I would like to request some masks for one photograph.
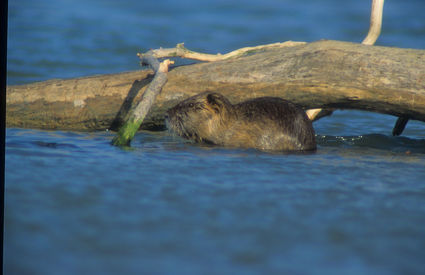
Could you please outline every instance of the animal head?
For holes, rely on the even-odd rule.
[[[210,141],[212,137],[216,135],[216,131],[223,126],[231,111],[232,105],[225,97],[220,94],[212,92],[205,92],[189,98],[181,102],[174,107],[168,110],[168,119],[167,124],[170,129],[179,135],[186,138],[195,140],[199,142],[204,141]]]

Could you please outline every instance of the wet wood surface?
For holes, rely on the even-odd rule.
[[[261,96],[276,96],[292,101],[306,108],[335,108],[364,110],[425,121],[425,50],[406,49],[365,45],[345,42],[324,40],[290,47],[272,48],[250,52],[242,56],[226,60],[175,67],[168,74],[168,81],[142,125],[143,129],[163,129],[165,111],[187,97],[209,90],[222,93],[234,103]],[[94,76],[63,80],[59,79],[42,82],[7,87],[6,102],[6,119],[7,127],[72,130],[93,130],[116,129],[120,126],[131,104],[135,104],[154,76],[150,69],[116,74]]]

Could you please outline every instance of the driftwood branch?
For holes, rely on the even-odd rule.
[[[370,19],[370,25],[368,33],[366,37],[362,42],[362,44],[367,45],[374,45],[379,36],[381,31],[382,21],[383,12],[384,0],[372,0],[371,14]]]
[[[167,59],[160,63],[158,61],[152,54],[152,52],[149,52],[140,56],[142,64],[150,65],[155,72],[155,76],[142,96],[141,100],[134,109],[131,110],[125,123],[119,130],[112,142],[113,145],[118,146],[128,146],[154,103],[155,99],[160,92],[167,81],[167,75],[169,64],[175,63]]]
[[[164,125],[164,115],[166,110],[185,98],[204,91],[211,90],[220,92],[234,103],[260,96],[278,96],[297,103],[306,109],[323,108],[339,108],[365,110],[418,120],[425,122],[425,50],[418,50],[373,46],[337,41],[320,41],[287,47],[275,47],[247,53],[237,57],[215,62],[201,63],[173,68],[168,74],[168,80],[143,122],[142,129],[161,129]],[[109,129],[113,121],[125,121],[124,117],[117,117],[118,110],[124,105],[131,89],[139,90],[142,95],[153,78],[152,70],[97,76],[65,80],[54,80],[24,85],[11,86],[7,87],[7,101],[6,118],[8,127],[18,127],[52,129],[89,130]],[[132,101],[137,102],[141,96],[133,96]]]
[[[252,47],[246,47],[235,50],[226,54],[208,54],[192,51],[184,47],[184,43],[177,44],[175,48],[163,48],[152,50],[152,55],[157,58],[172,57],[179,57],[183,58],[209,62],[224,60],[234,58],[248,53],[271,48],[277,48],[290,47],[305,44],[305,42],[286,41],[286,42],[263,45]],[[143,56],[144,55],[138,52],[138,57]]]

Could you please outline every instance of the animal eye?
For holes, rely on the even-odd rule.
[[[192,108],[194,107],[194,103],[189,103],[189,107]]]

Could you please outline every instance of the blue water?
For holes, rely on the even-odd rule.
[[[4,270],[6,274],[423,274],[425,265],[425,123],[410,120],[402,137],[390,136],[395,117],[356,111],[338,111],[314,123],[319,148],[315,154],[273,154],[250,150],[229,149],[191,143],[164,132],[141,132],[136,135],[131,148],[122,149],[111,146],[112,132],[70,132],[7,128],[6,144]],[[281,1],[188,1],[14,0],[9,3],[8,84],[19,84],[50,79],[134,70],[139,68],[136,53],[150,48],[169,47],[184,41],[188,48],[210,53],[225,52],[241,47],[289,40],[312,41],[324,38],[360,42],[367,31],[370,2],[365,0]],[[386,1],[382,33],[378,45],[425,49],[425,2],[421,0]]]

